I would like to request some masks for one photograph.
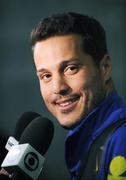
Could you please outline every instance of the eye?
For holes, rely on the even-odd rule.
[[[50,73],[44,73],[39,75],[39,79],[45,82],[49,82],[51,80],[51,76],[52,77]]]
[[[70,65],[66,67],[64,71],[66,75],[72,75],[78,72],[79,69],[77,65]]]

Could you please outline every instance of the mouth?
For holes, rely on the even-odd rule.
[[[68,112],[72,111],[76,105],[80,98],[80,96],[78,95],[73,95],[73,96],[63,100],[60,100],[56,101],[56,105],[58,108],[59,109],[63,112],[65,113]]]

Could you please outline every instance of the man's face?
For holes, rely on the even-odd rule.
[[[67,128],[71,128],[75,126],[79,122],[81,118],[86,116],[89,111],[100,103],[103,98],[105,94],[104,79],[102,76],[102,72],[95,65],[91,56],[83,52],[81,38],[79,35],[71,35],[57,36],[51,37],[45,40],[36,43],[34,50],[34,59],[38,77],[39,78],[41,94],[48,109],[57,119],[62,126]]]

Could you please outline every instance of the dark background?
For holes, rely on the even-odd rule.
[[[65,172],[64,148],[64,144],[67,131],[61,128],[56,121],[48,112],[44,105],[40,94],[38,81],[35,73],[30,44],[30,33],[32,29],[40,20],[42,18],[56,12],[75,11],[93,16],[100,21],[106,30],[109,53],[112,59],[113,67],[113,77],[119,94],[123,97],[126,103],[125,81],[126,81],[125,73],[126,62],[125,58],[126,52],[125,43],[126,45],[126,34],[125,36],[126,28],[126,0],[87,0],[89,1],[81,0],[0,0],[0,139],[0,158],[2,154],[2,146],[10,135],[13,135],[15,124],[23,112],[28,111],[35,111],[51,119],[55,125],[55,135],[49,150],[45,156],[50,167],[49,174],[55,173],[55,179],[65,179],[67,176]]]

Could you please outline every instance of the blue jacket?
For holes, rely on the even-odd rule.
[[[108,95],[104,101],[96,108],[91,112],[83,119],[80,122],[75,128],[69,131],[66,141],[65,146],[65,154],[67,167],[71,175],[71,179],[73,180],[77,179],[77,177],[80,171],[82,165],[86,167],[86,157],[87,157],[90,150],[91,146],[96,139],[96,138],[100,136],[104,130],[113,124],[121,119],[126,118],[126,108],[122,101],[122,100],[118,95],[116,91],[113,91],[112,93]],[[97,179],[102,180],[121,180],[126,179],[126,129],[126,125],[125,123],[117,129],[111,136],[108,140],[106,146],[104,150],[104,155],[98,173]],[[82,160],[83,158],[83,162],[82,164]]]

